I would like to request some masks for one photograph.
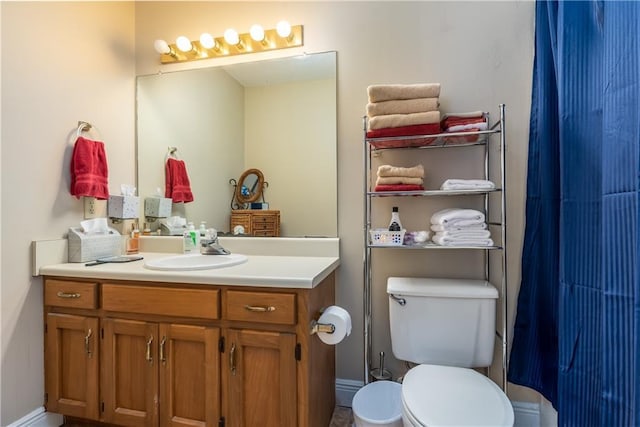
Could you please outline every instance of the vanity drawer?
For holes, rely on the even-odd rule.
[[[225,293],[225,313],[228,320],[244,321],[277,324],[293,325],[296,324],[296,295],[292,293],[278,293],[247,291],[240,291],[230,290]]]
[[[45,286],[44,301],[46,306],[54,306],[93,309],[98,307],[97,290],[98,286],[97,283],[78,282],[62,280],[46,279]]]
[[[151,286],[119,285],[106,283],[102,285],[102,305],[105,310],[110,311],[173,316],[209,319],[219,319],[219,289],[198,289],[184,288],[186,289]]]

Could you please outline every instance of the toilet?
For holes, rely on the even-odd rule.
[[[352,406],[356,427],[401,426],[513,426],[514,414],[510,401],[501,389],[490,379],[472,368],[491,366],[493,358],[495,337],[495,309],[498,292],[494,286],[483,280],[390,277],[387,282],[387,292],[389,296],[389,315],[392,350],[396,358],[416,365],[405,374],[402,384],[394,387],[370,383],[356,393]],[[400,396],[390,397],[395,392]]]

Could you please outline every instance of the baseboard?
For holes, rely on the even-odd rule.
[[[63,422],[63,417],[62,415],[46,412],[44,407],[40,407],[30,413],[10,424],[6,427],[55,427],[60,426]]]
[[[336,404],[339,406],[351,407],[353,398],[356,392],[365,384],[361,381],[352,380],[336,378]]]

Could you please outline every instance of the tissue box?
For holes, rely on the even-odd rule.
[[[109,234],[85,234],[80,227],[73,227],[69,229],[68,238],[68,262],[81,262],[92,261],[100,258],[118,255],[122,255],[122,237],[115,229],[109,228]]]
[[[144,201],[144,213],[145,217],[165,218],[171,216],[172,206],[172,199],[168,198],[156,197],[147,197]]]
[[[139,214],[139,196],[129,196],[115,195],[113,196],[109,196],[108,203],[108,217],[113,218],[127,219],[132,218],[138,218]]]

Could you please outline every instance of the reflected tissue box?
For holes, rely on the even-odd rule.
[[[108,217],[113,218],[127,219],[138,218],[139,214],[139,196],[110,195],[108,201]]]
[[[68,262],[81,262],[92,261],[101,258],[118,255],[122,255],[122,236],[114,229],[109,227],[107,233],[103,234],[87,234],[79,227],[70,227],[68,235]]]
[[[145,217],[164,218],[171,216],[172,206],[172,199],[168,198],[158,197],[147,197],[144,201],[144,213]]]

